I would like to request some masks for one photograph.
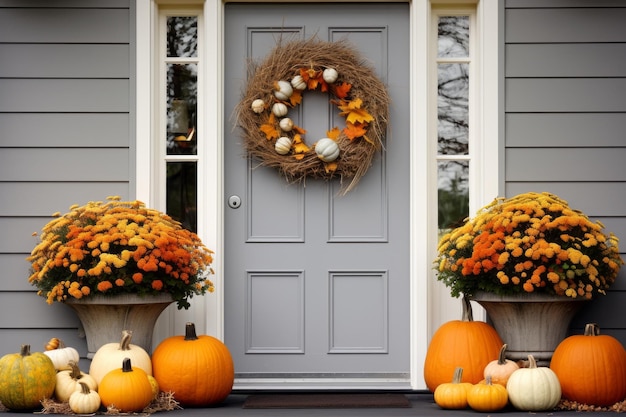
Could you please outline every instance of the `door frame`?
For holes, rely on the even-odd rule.
[[[163,208],[159,196],[158,187],[162,186],[156,174],[153,138],[158,126],[154,116],[156,83],[155,64],[155,31],[157,26],[159,7],[163,5],[202,4],[204,16],[204,32],[207,40],[215,40],[204,44],[206,83],[200,93],[207,97],[205,108],[205,130],[208,138],[221,138],[207,143],[201,156],[205,162],[203,180],[205,192],[198,203],[206,208],[205,215],[199,217],[199,234],[205,244],[215,251],[214,263],[216,291],[193,305],[191,312],[183,312],[187,318],[191,314],[200,333],[224,338],[224,277],[220,272],[224,263],[224,221],[225,197],[223,191],[223,140],[224,124],[223,101],[224,0],[135,0],[135,32],[134,47],[136,74],[150,74],[150,77],[136,77],[134,88],[136,93],[134,130],[131,135],[136,137],[136,198],[158,209]],[[427,389],[423,377],[423,364],[431,334],[446,319],[436,312],[455,310],[458,301],[439,289],[431,266],[436,252],[436,229],[429,225],[437,224],[436,199],[419,198],[425,195],[436,195],[436,143],[429,144],[430,125],[428,112],[415,112],[410,128],[410,253],[415,255],[410,259],[410,374],[411,388],[417,390]],[[477,18],[480,54],[479,81],[481,85],[480,120],[483,145],[478,152],[479,170],[492,173],[485,176],[471,212],[490,201],[498,194],[502,168],[499,156],[500,142],[498,138],[503,136],[503,124],[500,108],[504,63],[499,51],[503,31],[500,26],[501,6],[497,0],[478,0]],[[428,97],[429,72],[427,68],[429,45],[428,29],[430,24],[432,4],[439,0],[406,0],[410,7],[410,109],[428,109],[432,104]],[[156,331],[165,336],[181,333],[171,325],[178,320],[167,317]],[[493,162],[497,163],[497,175],[493,175]],[[167,313],[172,317],[181,313],[174,310]]]

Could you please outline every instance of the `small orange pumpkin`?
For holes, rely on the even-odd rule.
[[[122,412],[139,412],[149,405],[154,397],[153,390],[147,374],[143,369],[136,367],[132,367],[131,358],[125,358],[122,363],[122,367],[111,371],[102,378],[98,391],[102,404],[106,407],[113,407]]]
[[[515,370],[519,369],[519,365],[517,363],[506,358],[506,354],[507,344],[503,344],[502,346],[497,360],[492,361],[484,368],[484,378],[491,374],[492,382],[502,385],[506,387],[507,382],[510,376]]]
[[[508,403],[508,396],[507,389],[503,386],[499,384],[492,384],[491,377],[488,375],[485,381],[474,385],[468,392],[467,396],[468,404],[473,410],[483,412],[494,412],[503,409]]]
[[[483,379],[483,372],[485,367],[493,358],[497,356],[503,343],[495,329],[489,324],[479,321],[473,321],[472,310],[469,299],[463,296],[463,311],[462,320],[454,320],[443,324],[434,334],[427,350],[424,367],[424,378],[428,388],[432,393],[440,384],[448,382],[457,367],[463,367],[463,382],[477,383]]]
[[[461,382],[462,378],[463,368],[457,367],[455,371],[451,382],[441,384],[434,390],[434,399],[437,405],[444,409],[464,409],[468,407],[467,397],[467,393],[473,386],[473,384],[466,382]]]
[[[184,406],[206,406],[223,401],[231,392],[234,381],[234,364],[228,348],[220,341],[212,336],[204,335],[197,336],[194,323],[186,323],[185,336],[172,336],[162,341],[154,351],[152,356],[153,374],[161,390],[165,392],[174,392],[174,398]]]
[[[620,342],[614,337],[607,335],[600,335],[600,330],[597,324],[591,323],[585,325],[584,335],[572,335],[563,340],[556,348],[551,359],[550,367],[558,377],[561,384],[562,394],[564,398],[584,404],[599,406],[610,406],[626,398],[626,351]]]

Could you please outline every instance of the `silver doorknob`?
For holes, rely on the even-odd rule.
[[[229,207],[235,209],[240,207],[241,203],[241,199],[240,197],[236,195],[233,195],[228,198],[228,203]]]

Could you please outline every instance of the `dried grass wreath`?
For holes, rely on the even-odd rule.
[[[347,41],[329,42],[312,39],[280,42],[259,65],[252,64],[246,91],[236,110],[238,122],[244,133],[245,147],[249,156],[258,159],[261,165],[277,168],[291,182],[303,181],[307,178],[341,178],[343,195],[353,189],[369,168],[376,153],[383,148],[388,119],[389,96],[385,86]],[[295,125],[288,112],[301,104],[305,91],[316,91],[329,94],[331,103],[336,105],[345,121],[345,126],[332,128],[325,137],[308,146],[304,139],[306,131],[303,127]],[[345,185],[343,179],[351,179]]]

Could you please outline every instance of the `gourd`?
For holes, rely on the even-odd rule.
[[[319,159],[325,162],[331,162],[335,160],[339,156],[340,150],[337,142],[329,138],[322,138],[316,143],[315,147],[315,151]]]
[[[85,384],[90,389],[97,392],[98,385],[95,379],[90,375],[81,371],[77,363],[75,362],[70,362],[71,369],[60,371],[56,374],[56,382],[54,391],[56,399],[61,402],[67,402],[74,392],[80,389],[80,383]]]
[[[262,113],[263,112],[265,108],[265,104],[264,100],[260,99],[256,99],[251,103],[251,107],[252,111],[258,114]]]
[[[490,376],[487,376],[486,381],[476,384],[469,390],[467,395],[468,405],[474,410],[482,412],[494,412],[503,409],[508,403],[508,398],[507,389],[503,386],[499,384],[493,384]]]
[[[154,376],[150,375],[148,375],[148,379],[151,385],[152,390],[153,394],[153,398],[157,398],[160,392],[160,388],[159,387],[158,382]]]
[[[503,344],[501,348],[497,359],[490,362],[485,368],[483,373],[485,378],[490,375],[493,383],[496,383],[505,386],[510,376],[515,370],[519,369],[519,365],[515,362],[506,358],[506,354],[507,344]]]
[[[99,386],[99,393],[102,404],[106,407],[114,407],[122,412],[137,412],[141,411],[148,406],[154,397],[152,387],[149,381],[148,376],[143,369],[132,366],[132,362],[130,358],[126,358],[121,361],[122,367],[111,371],[104,376]]]
[[[457,367],[455,371],[451,382],[441,384],[434,390],[434,400],[442,409],[464,409],[468,407],[467,394],[473,385],[467,382],[462,382],[462,378],[463,368]]]
[[[91,362],[89,373],[96,381],[100,385],[102,378],[109,372],[114,369],[118,369],[124,358],[128,358],[132,359],[134,366],[142,369],[147,375],[152,375],[152,364],[150,356],[142,347],[132,344],[132,332],[127,330],[123,330],[121,339],[119,343],[109,343],[102,346],[97,350]]]
[[[278,138],[275,144],[275,150],[278,154],[283,155],[285,155],[290,152],[292,143],[291,139],[288,137],[283,136],[283,137]]]
[[[212,336],[204,335],[197,336],[194,323],[186,323],[185,336],[173,336],[165,339],[154,350],[152,358],[155,377],[161,390],[167,392],[172,391],[176,400],[183,406],[206,406],[220,402],[226,398],[232,390],[234,379],[234,364],[228,348],[220,341]]]
[[[49,342],[46,344],[44,354],[48,356],[52,361],[57,371],[66,370],[71,369],[70,362],[77,362],[80,360],[80,356],[77,350],[72,347],[67,347],[61,339],[55,338],[51,338]]]
[[[279,125],[280,129],[285,132],[288,132],[292,130],[294,125],[292,119],[288,118],[284,118],[280,120]]]
[[[461,320],[454,320],[443,324],[434,334],[427,350],[424,367],[424,379],[429,390],[433,393],[438,385],[449,381],[449,375],[453,374],[456,367],[463,367],[463,382],[477,383],[483,379],[483,372],[485,367],[493,358],[497,356],[503,343],[495,329],[487,323],[473,320],[471,305],[468,297],[463,297],[463,311]]]
[[[329,84],[331,84],[335,82],[338,78],[338,73],[336,69],[332,68],[325,68],[323,72],[322,76],[325,82]]]
[[[280,117],[285,116],[288,112],[288,107],[283,103],[278,102],[280,103],[274,103],[272,107],[272,112],[275,116]]]
[[[557,376],[549,367],[537,367],[535,359],[532,355],[528,355],[529,366],[526,368],[521,368],[512,373],[507,383],[506,389],[508,392],[510,402],[516,408],[523,411],[540,411],[553,409],[559,402],[561,398],[561,386]],[[574,367],[575,362],[571,364]]]
[[[6,354],[0,360],[0,402],[10,410],[29,410],[39,407],[44,399],[51,398],[54,392],[55,384],[56,370],[52,361],[49,357],[40,352],[30,353],[30,345],[22,345],[19,353]]]
[[[70,409],[77,414],[88,414],[95,413],[100,408],[101,402],[100,395],[96,391],[92,389],[84,382],[79,382],[80,389],[71,394],[68,401]]]
[[[274,95],[278,100],[285,101],[289,99],[293,93],[293,89],[291,83],[287,81],[281,80],[274,83]]]
[[[573,335],[566,338],[555,349],[550,366],[561,382],[562,394],[564,398],[584,404],[599,406],[610,406],[626,398],[626,352],[620,341],[609,335],[600,335],[600,330],[597,324],[590,323],[585,326],[584,335]]]
[[[301,75],[297,75],[292,78],[291,83],[292,87],[297,90],[301,91],[305,89],[306,89],[307,85],[302,76]]]

